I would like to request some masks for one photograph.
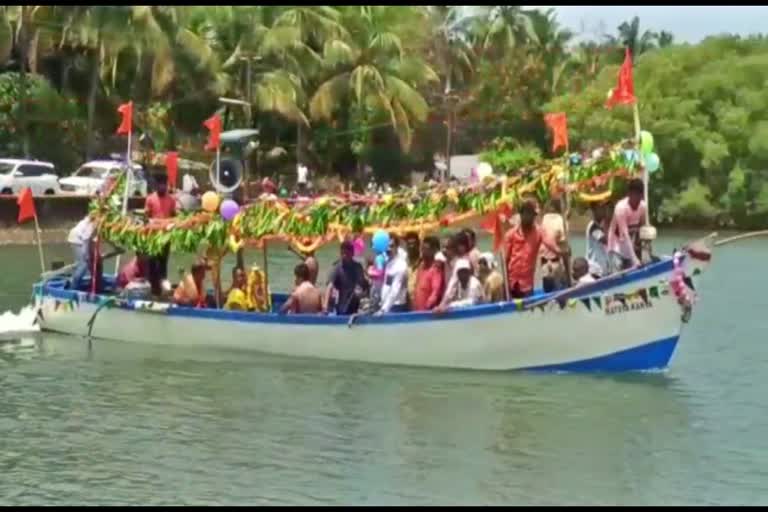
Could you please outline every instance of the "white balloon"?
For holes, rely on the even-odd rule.
[[[491,165],[485,162],[480,162],[477,167],[477,177],[481,180],[493,174],[493,169]]]

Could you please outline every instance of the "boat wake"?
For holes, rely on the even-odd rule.
[[[36,320],[37,309],[33,306],[29,305],[23,307],[17,314],[9,310],[0,314],[0,341],[16,338],[20,335],[40,332],[40,327]]]

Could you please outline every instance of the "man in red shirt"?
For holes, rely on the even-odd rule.
[[[167,187],[167,175],[161,174],[155,178],[155,191],[146,198],[145,205],[145,213],[151,225],[155,219],[166,219],[176,216],[176,200],[168,194]],[[167,278],[167,273],[170,245],[167,245],[158,256],[152,256],[149,261],[149,280],[152,287],[152,293],[155,295],[161,295],[161,282]]]
[[[430,236],[425,238],[422,243],[420,263],[416,273],[416,281],[412,303],[414,311],[425,311],[432,310],[441,303],[445,287],[444,273],[440,265],[436,265],[435,256],[440,249],[440,245],[439,240],[435,237]]]
[[[559,256],[560,252],[558,247],[553,246],[543,238],[541,229],[535,222],[537,213],[535,204],[531,201],[525,201],[519,208],[520,223],[508,231],[505,236],[508,282],[511,298],[523,298],[532,294],[534,287],[534,279],[538,254],[542,244],[554,254]]]

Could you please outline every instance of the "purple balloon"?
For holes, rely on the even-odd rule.
[[[225,221],[229,221],[233,219],[238,213],[240,209],[239,205],[233,200],[227,199],[222,202],[220,208],[220,212]]]

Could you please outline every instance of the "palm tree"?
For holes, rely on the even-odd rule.
[[[565,70],[571,64],[567,46],[575,35],[569,30],[561,28],[556,18],[555,10],[551,8],[543,12],[536,10],[528,12],[536,38],[532,44],[532,55],[543,64],[548,93],[552,95],[556,94],[557,89]]]
[[[658,35],[658,44],[659,48],[664,48],[670,46],[674,44],[674,36],[672,33],[662,30]]]
[[[635,16],[630,22],[623,22],[618,28],[618,38],[614,39],[630,50],[633,60],[637,56],[656,47],[658,39],[658,33],[647,30],[641,33],[639,17]]]
[[[497,57],[515,49],[522,44],[529,42],[537,42],[537,37],[531,19],[529,11],[525,11],[521,6],[497,6],[487,11],[488,24],[479,28],[482,32],[482,46],[484,50],[491,50]]]
[[[398,137],[402,148],[407,151],[410,147],[414,124],[426,120],[428,105],[418,88],[440,79],[417,50],[405,51],[404,40],[415,46],[426,43],[427,33],[422,29],[426,20],[419,8],[399,6],[353,6],[342,9],[343,23],[349,34],[348,39],[332,39],[325,42],[323,50],[324,78],[312,95],[309,104],[309,113],[314,120],[330,120],[348,107],[366,124],[374,117],[382,117],[387,120]]]

